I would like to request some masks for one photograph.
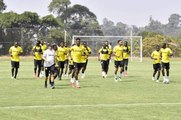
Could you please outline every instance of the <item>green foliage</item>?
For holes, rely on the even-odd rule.
[[[7,6],[5,5],[4,0],[0,0],[0,12],[1,12],[5,10]]]
[[[65,12],[70,4],[71,4],[70,0],[52,0],[48,7],[50,12],[52,12],[58,14],[58,16],[59,16]]]
[[[161,48],[163,43],[167,43],[169,45],[167,46],[171,48],[173,52],[175,57],[181,57],[181,51],[180,44],[181,46],[181,41],[180,39],[172,38],[174,37],[164,36],[162,35],[157,33],[151,32],[145,32],[141,33],[143,34],[143,56],[148,57],[150,56],[152,52],[156,49],[156,45],[159,45]]]
[[[49,37],[48,42],[53,43],[58,43],[58,44],[62,41],[64,41],[64,33],[59,29],[53,29],[49,31],[49,34],[48,39]]]
[[[51,15],[46,15],[48,16],[44,16],[41,20],[41,25],[48,27],[57,27],[64,26],[62,24],[64,23],[62,23],[59,21],[57,21],[59,20],[53,17],[55,16]]]

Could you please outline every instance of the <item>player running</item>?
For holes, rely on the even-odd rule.
[[[72,46],[70,50],[72,56],[69,57],[72,57],[74,64],[74,68],[75,66],[74,71],[74,77],[72,77],[76,79],[71,79],[71,83],[73,87],[74,86],[78,88],[80,88],[78,77],[80,71],[82,67],[82,63],[81,58],[84,54],[85,55],[86,50],[85,49],[80,43],[80,38],[77,38],[76,41],[76,45]],[[76,83],[76,84],[73,83],[77,82]]]
[[[68,76],[67,71],[68,71],[69,61],[69,57],[68,52],[69,54],[70,49],[65,41],[64,46],[64,47],[66,51],[65,61],[64,66],[65,69],[64,76]]]
[[[121,82],[121,77],[123,70],[123,64],[124,66],[123,59],[123,51],[122,40],[118,40],[117,44],[118,43],[118,45],[116,45],[113,49],[114,58],[115,68],[115,75],[114,80],[117,82],[119,79]],[[117,74],[119,67],[120,69],[120,73],[118,76]]]
[[[108,48],[110,52],[109,55],[109,59],[107,60],[108,64],[107,72],[108,72],[109,68],[110,60],[111,62],[112,49],[111,42],[110,44],[107,40],[105,43],[107,48]],[[106,73],[106,74],[107,74],[108,73]]]
[[[39,39],[36,44],[32,49],[34,57],[34,77],[40,78],[39,77],[41,71],[42,63],[42,55],[43,53],[40,43]],[[37,73],[37,69],[38,67],[38,71]]]
[[[44,60],[42,58],[41,69],[40,77],[44,77]],[[47,46],[43,40],[41,40],[41,47],[43,54],[44,52],[47,48]]]
[[[49,75],[50,75],[51,79],[50,77],[50,85],[51,89],[54,89],[55,88],[54,83],[54,79],[55,65],[55,52],[50,44],[49,43],[48,48],[43,54],[44,63],[45,71],[45,88],[47,88],[47,83]]]
[[[84,41],[83,46],[86,50],[86,52],[84,56],[82,56],[83,67],[82,68],[82,74],[81,78],[85,78],[85,72],[87,67],[88,61],[88,57],[91,53],[91,50],[89,46],[88,48],[86,41],[85,43]]]
[[[156,82],[159,82],[160,74],[161,66],[160,61],[161,63],[160,49],[159,45],[156,45],[156,50],[152,52],[151,57],[151,58],[153,61],[153,66],[154,72],[153,73],[152,80],[155,81],[155,76],[157,73]]]
[[[102,69],[102,77],[105,78],[107,77],[108,69],[108,64],[109,66],[108,60],[110,56],[111,51],[110,50],[104,42],[103,46],[99,51],[98,59],[101,63]]]
[[[64,42],[61,42],[59,47],[58,48],[58,58],[59,72],[59,80],[63,79],[62,78],[62,75],[64,70],[64,66],[67,54],[67,52],[64,46]]]
[[[162,71],[163,79],[163,83],[168,84],[169,84],[170,79],[169,81],[169,75],[170,63],[170,59],[169,59],[172,55],[173,57],[173,53],[170,48],[167,47],[166,43],[164,43],[162,48],[160,50],[162,65]],[[165,73],[165,69],[166,71],[166,76]]]
[[[130,54],[130,46],[128,46],[128,42],[126,41],[124,42],[123,51],[123,64],[124,62],[123,70],[123,74],[124,76],[128,76],[127,70],[128,70],[129,54]]]
[[[23,52],[22,48],[18,45],[18,42],[16,42],[15,41],[14,46],[10,47],[9,52],[9,53],[11,57],[11,65],[12,69],[11,67],[12,78],[11,76],[12,79],[16,79],[17,77],[19,67],[20,61],[20,57],[19,57]]]

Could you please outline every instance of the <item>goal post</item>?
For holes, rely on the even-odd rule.
[[[133,61],[133,58],[139,58],[139,61],[142,62],[143,60],[143,51],[142,40],[142,36],[87,36],[77,35],[73,35],[72,40],[72,44],[76,43],[75,42],[76,37],[77,38],[81,38],[81,41],[84,42],[88,42],[88,44],[89,48],[91,43],[92,44],[91,47],[95,49],[95,51],[99,49],[100,49],[100,44],[101,46],[103,42],[108,41],[114,46],[117,44],[117,40],[120,39],[122,39],[124,41],[128,41],[128,42],[130,45],[131,50],[130,53],[130,60]]]

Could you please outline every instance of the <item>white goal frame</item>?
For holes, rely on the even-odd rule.
[[[130,44],[131,50],[130,56],[132,62],[133,60],[133,50],[132,52],[133,44],[133,38],[140,38],[140,62],[144,61],[143,60],[143,43],[142,36],[87,36],[77,35],[73,35],[72,40],[72,44],[76,43],[75,42],[75,38],[86,38],[84,37],[91,38],[130,38],[130,42],[131,46]]]

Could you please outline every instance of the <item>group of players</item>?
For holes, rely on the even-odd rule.
[[[54,80],[58,77],[61,81],[63,73],[67,76],[71,76],[71,80],[70,80],[72,87],[80,88],[79,80],[78,76],[80,71],[82,72],[82,78],[84,78],[89,56],[91,53],[91,49],[88,47],[86,42],[81,43],[80,38],[77,38],[74,44],[69,48],[66,43],[62,42],[58,45],[54,44],[53,45],[49,44],[47,45],[42,41],[37,41],[36,45],[32,49],[34,57],[34,76],[37,77],[43,76],[45,70],[45,87],[46,89],[49,81],[50,87],[54,90]],[[121,80],[122,77],[127,76],[128,62],[130,51],[130,47],[127,41],[118,40],[116,45],[112,50],[112,47],[107,40],[102,46],[98,52],[98,60],[100,61],[102,69],[102,77],[105,78],[107,77],[111,56],[114,56],[115,73],[114,79],[116,82]],[[173,55],[171,49],[166,47],[165,42],[163,46],[160,50],[160,46],[156,46],[156,50],[152,52],[151,57],[153,60],[153,65],[154,71],[153,75],[152,80],[155,80],[155,76],[157,72],[157,75],[156,81],[159,82],[160,72],[162,69],[163,79],[163,83],[169,83],[169,70],[170,66],[169,61],[169,57]],[[12,74],[12,78],[16,79],[18,71],[20,58],[19,57],[23,52],[22,48],[21,48],[16,41],[14,45],[8,50],[11,56]],[[69,65],[69,71],[67,70]],[[164,73],[166,69],[166,74]]]
[[[61,80],[65,69],[65,75],[68,76],[72,74],[71,79],[71,83],[72,87],[75,87],[80,88],[78,77],[80,70],[82,70],[82,78],[86,77],[85,76],[85,72],[87,65],[88,61],[88,57],[91,53],[91,49],[87,46],[86,42],[81,43],[79,38],[77,39],[76,40],[76,44],[73,45],[69,48],[66,43],[62,42],[61,41],[60,45],[53,44],[53,45],[48,44],[48,46],[47,50],[43,51],[41,49],[41,45],[39,41],[37,42],[36,46],[33,47],[34,59],[35,68],[34,66],[35,75],[38,77],[39,77],[41,66],[42,61],[43,59],[45,70],[45,87],[47,87],[47,85],[48,79],[52,89],[56,88],[55,87],[54,85],[54,81],[58,75],[59,80]],[[40,57],[41,55],[41,61],[39,62],[37,61],[37,57],[39,57],[40,59],[39,55]],[[36,74],[36,69],[39,65],[38,74]],[[69,66],[69,72],[68,69],[68,64]],[[67,73],[68,71],[68,75]]]
[[[153,60],[153,68],[154,70],[152,78],[153,81],[159,82],[160,75],[160,71],[162,71],[163,79],[163,83],[168,84],[169,84],[169,77],[170,61],[170,57],[174,56],[173,55],[173,53],[171,49],[167,47],[167,45],[165,42],[161,48],[159,47],[161,46],[157,45],[156,44],[155,51],[153,51],[151,55],[151,59]],[[166,70],[166,75],[165,73]],[[157,73],[157,77],[156,75]]]

